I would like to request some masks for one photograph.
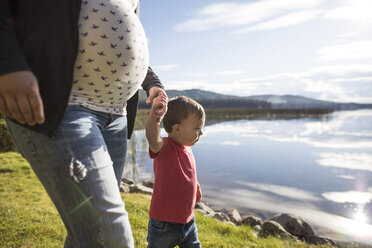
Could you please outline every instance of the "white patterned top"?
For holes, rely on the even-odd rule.
[[[145,33],[137,15],[134,12],[137,7],[138,0],[83,0],[79,20],[79,49],[74,70],[74,80],[69,104],[80,105],[98,111],[114,114],[125,115],[126,113],[125,109],[127,100],[134,95],[142,83],[146,75],[148,69],[149,59],[147,43]]]

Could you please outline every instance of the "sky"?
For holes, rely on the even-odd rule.
[[[283,95],[287,94],[300,95],[317,99],[344,102],[372,103],[372,16],[370,12],[372,8],[372,0],[238,0],[234,1],[202,0],[177,1],[173,0],[141,0],[140,18],[147,36],[150,55],[150,65],[159,77],[167,89],[200,89],[225,94],[243,96],[270,94]]]

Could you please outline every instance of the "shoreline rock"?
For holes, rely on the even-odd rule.
[[[221,212],[215,211],[203,202],[201,202],[196,204],[195,209],[204,215],[218,220],[227,223],[233,224],[238,226],[243,225],[250,225],[254,231],[256,231],[259,236],[263,237],[274,236],[278,236],[284,239],[297,240],[316,245],[325,244],[333,246],[337,246],[337,243],[333,240],[315,235],[310,225],[299,217],[292,214],[278,214],[264,221],[259,217],[251,215],[241,218],[239,213],[235,208],[227,214]],[[214,214],[209,212],[214,211]]]
[[[150,182],[145,183],[141,183],[137,184],[133,181],[129,179],[125,178],[123,178],[120,184],[120,192],[127,193],[141,193],[145,194],[152,195],[153,191],[153,182],[151,187],[150,188],[151,184]]]

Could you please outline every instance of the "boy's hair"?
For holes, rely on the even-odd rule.
[[[205,112],[203,107],[198,103],[194,100],[185,96],[178,96],[169,100],[168,105],[168,110],[164,117],[163,121],[163,125],[166,132],[169,133],[173,130],[172,129],[173,125],[178,124],[180,124],[182,120],[186,119],[191,114],[195,114],[198,118],[203,119],[205,118]]]

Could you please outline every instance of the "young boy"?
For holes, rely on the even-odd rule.
[[[167,105],[167,99],[163,94],[153,100],[152,108],[148,117],[146,125],[146,136],[148,140],[150,157],[154,159],[154,170],[155,178],[154,189],[149,214],[150,218],[148,228],[148,248],[170,248],[178,245],[181,248],[196,247],[201,247],[198,237],[194,214],[194,205],[201,199],[201,193],[196,174],[195,160],[190,146],[195,144],[203,133],[201,129],[204,125],[205,119],[205,113],[203,107],[195,101],[189,98],[182,96],[171,99],[168,104],[168,110],[163,120],[164,129],[168,133],[168,137],[160,137],[160,120],[156,116],[156,109]]]

